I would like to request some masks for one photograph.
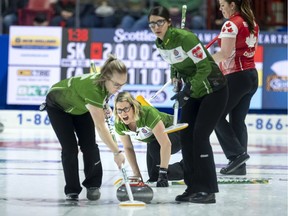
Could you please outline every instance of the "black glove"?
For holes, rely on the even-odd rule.
[[[175,100],[176,99],[179,103],[179,107],[182,108],[187,102],[190,97],[191,91],[191,85],[192,84],[188,83],[184,86],[183,90],[177,93],[172,97],[171,96],[171,100]]]
[[[168,169],[164,168],[160,168],[159,171],[159,175],[156,185],[156,187],[166,187],[170,186],[168,184],[168,174],[167,176]]]

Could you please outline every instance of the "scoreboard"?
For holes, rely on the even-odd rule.
[[[9,60],[8,77],[7,104],[24,105],[38,105],[44,101],[46,93],[53,84],[63,79],[91,72],[90,67],[91,62],[95,64],[97,71],[101,68],[109,54],[114,54],[119,59],[123,61],[127,67],[128,71],[128,81],[123,90],[130,91],[134,96],[140,94],[149,99],[158,90],[170,79],[170,67],[167,63],[163,61],[156,48],[155,42],[156,38],[152,32],[148,30],[136,32],[128,32],[122,29],[81,29],[54,27],[36,27],[14,26],[10,28],[9,41]],[[287,101],[287,88],[288,72],[272,71],[276,68],[283,70],[288,67],[286,47],[288,39],[286,33],[264,33],[259,36],[259,48],[256,54],[256,65],[259,76],[259,87],[251,102],[250,109],[260,109],[272,107],[275,109],[286,109]],[[168,86],[152,103],[156,107],[170,108],[174,105],[170,98],[173,95],[172,86]],[[195,31],[195,33],[204,45],[208,44],[220,31]],[[219,49],[216,43],[209,48],[209,52],[213,53]],[[273,89],[269,83],[272,82],[274,87],[277,80],[281,80],[281,87],[278,86]],[[272,52],[278,53],[273,58],[269,57]],[[281,63],[281,67],[276,65]],[[269,95],[269,101],[266,99]]]

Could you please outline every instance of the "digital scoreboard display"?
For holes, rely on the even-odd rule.
[[[63,79],[91,72],[90,68],[91,62],[95,65],[98,72],[110,53],[124,62],[128,70],[128,84],[123,86],[122,90],[131,92],[134,96],[141,95],[149,100],[162,86],[170,80],[170,66],[163,60],[156,48],[155,41],[157,37],[149,30],[134,32],[128,32],[122,29],[83,29],[52,27],[34,27],[14,26],[10,28],[9,41],[9,58],[7,100],[7,104],[24,105],[38,105],[45,100],[46,93],[53,84]],[[287,109],[288,73],[285,69],[288,67],[287,52],[288,36],[284,33],[275,33],[261,32],[259,36],[259,45],[255,57],[256,67],[258,71],[259,79],[258,89],[251,101],[250,109]],[[172,84],[166,88],[151,102],[155,107],[164,108],[172,108],[174,103],[170,99],[174,94]],[[219,31],[205,31],[194,32],[205,46],[218,35]],[[212,53],[219,50],[217,42],[207,50]]]

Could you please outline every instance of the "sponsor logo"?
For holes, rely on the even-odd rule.
[[[13,36],[11,40],[11,45],[13,48],[22,49],[56,49],[60,47],[60,40],[58,37],[50,36]]]
[[[42,77],[49,77],[50,73],[50,71],[48,70],[29,70],[23,69],[25,70],[17,70],[17,75],[20,76],[27,76]]]
[[[115,31],[115,35],[113,38],[115,43],[121,43],[127,41],[133,41],[131,42],[140,41],[144,41],[151,42],[156,40],[156,36],[151,32],[150,32],[147,30],[132,32],[126,32],[125,30],[121,29],[116,29]]]
[[[144,134],[148,133],[149,131],[148,132],[145,128],[141,128],[141,132]]]
[[[175,59],[180,60],[182,60],[182,57],[180,53],[176,48],[175,50],[174,48],[173,53],[175,57]]]
[[[31,86],[25,85],[19,85],[17,89],[17,96],[45,96],[47,93],[49,89],[49,86],[43,86],[29,85]]]
[[[267,75],[266,84],[266,89],[267,91],[282,92],[287,92],[288,90],[288,72],[287,74],[288,61],[284,60],[282,61],[278,61],[274,63],[271,67],[271,69],[276,73],[268,76]]]
[[[288,77],[283,77],[275,75],[270,75],[272,76],[268,76],[266,82],[266,89],[267,91],[282,92],[288,92]]]

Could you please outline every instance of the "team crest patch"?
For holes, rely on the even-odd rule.
[[[148,132],[145,128],[141,128],[141,132],[144,134],[148,133]]]
[[[198,43],[197,45],[192,48],[192,49],[187,52],[188,56],[192,59],[194,63],[197,63],[205,59],[207,56],[204,49],[201,44],[202,43]]]
[[[203,51],[200,45],[197,45],[196,47],[192,49],[192,55],[197,58],[199,59],[203,59]]]
[[[178,56],[179,54],[178,50],[174,49],[173,53],[174,53],[175,56]]]

